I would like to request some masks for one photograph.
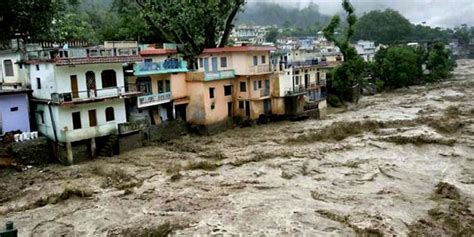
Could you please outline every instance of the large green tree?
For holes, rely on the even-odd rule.
[[[394,89],[395,88],[405,87],[413,84],[415,80],[421,76],[420,54],[413,48],[394,46],[388,48],[379,50],[376,55],[375,58],[374,76],[383,81],[386,87]]]
[[[57,14],[64,6],[64,2],[61,0],[0,0],[0,40],[4,41],[9,39],[16,38],[28,39],[41,37],[44,33],[48,31]]]
[[[378,10],[369,12],[365,14],[360,18],[355,26],[356,32],[354,36],[354,40],[373,40],[377,43],[388,44],[406,40],[409,39],[412,33],[412,24],[403,16],[399,12],[389,9],[382,11]]]
[[[342,6],[347,15],[346,19],[348,26],[344,36],[342,37],[337,37],[336,30],[340,23],[340,16],[334,16],[328,26],[323,30],[325,38],[327,39],[335,44],[340,50],[344,57],[344,62],[335,68],[332,77],[332,89],[335,94],[341,97],[354,85],[361,82],[363,74],[365,70],[365,64],[362,59],[357,53],[355,49],[351,44],[351,40],[354,34],[354,26],[357,21],[354,11],[354,9],[349,0],[343,0]]]
[[[245,0],[212,0],[184,1],[176,0],[172,1],[152,0],[147,1],[135,0],[140,10],[141,15],[147,23],[152,31],[158,32],[163,41],[174,42],[181,45],[180,50],[190,59],[201,53],[204,48],[222,47],[226,45],[233,27],[233,22],[238,12],[245,3]]]
[[[426,62],[426,66],[430,73],[427,79],[430,81],[438,81],[444,79],[448,76],[449,72],[454,69],[455,63],[450,56],[450,51],[446,50],[444,44],[440,42],[438,42],[433,45],[433,47],[429,49]]]

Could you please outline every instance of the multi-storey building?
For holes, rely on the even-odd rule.
[[[26,56],[26,62],[29,66],[29,78],[33,91],[34,113],[39,132],[55,142],[59,159],[72,163],[74,158],[79,158],[79,152],[73,149],[74,145],[86,144],[89,155],[94,156],[103,143],[107,144],[109,139],[113,138],[118,132],[118,125],[127,122],[125,99],[140,94],[136,92],[129,92],[125,89],[123,65],[141,60],[135,43],[129,41],[126,45],[131,43],[134,47],[125,47],[118,43],[114,48],[107,44],[101,47],[87,48],[70,48],[66,44],[60,48],[45,49],[38,51],[30,51]]]
[[[356,50],[358,54],[358,55],[362,57],[364,61],[369,62],[373,61],[375,56],[376,51],[376,47],[374,42],[372,41],[368,41],[360,40],[355,44],[353,45]]]
[[[272,61],[273,61],[275,70],[278,75],[278,79],[276,81],[273,101],[274,105],[274,114],[279,115],[287,115],[294,116],[306,113],[316,113],[315,115],[322,117],[326,115],[326,71],[321,69],[327,66],[326,62],[319,52],[312,50],[294,50],[288,51],[285,50],[274,53]]]
[[[268,27],[266,26],[257,26],[245,25],[241,25],[234,28],[231,34],[230,39],[239,44],[245,43],[261,45],[266,42],[265,41],[265,36],[267,32]]]
[[[229,47],[205,49],[198,59],[198,71],[188,73],[187,82],[187,89],[190,101],[187,110],[187,121],[192,124],[208,127],[212,127],[225,124],[231,117],[241,117],[254,120],[259,118],[260,115],[272,113],[271,94],[273,74],[270,62],[270,52],[275,49],[271,47],[239,46],[234,47]]]
[[[180,118],[186,121],[186,107],[188,102],[186,86],[186,72],[188,72],[187,63],[178,56],[176,49],[163,49],[149,48],[141,51],[142,61],[135,64],[133,68],[133,77],[127,77],[128,90],[143,93],[138,97],[130,100],[129,107],[130,116],[133,120],[146,118],[153,124],[159,124],[164,121]]]

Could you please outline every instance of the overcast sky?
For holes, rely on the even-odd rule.
[[[392,8],[400,12],[412,22],[415,23],[419,23],[426,21],[430,26],[452,27],[465,23],[474,27],[474,0],[351,0],[358,14],[362,14],[363,12],[378,9]],[[321,12],[327,14],[333,14],[341,10],[341,0],[256,0],[249,0],[249,2],[274,2],[294,6],[302,7],[311,2],[318,4]]]

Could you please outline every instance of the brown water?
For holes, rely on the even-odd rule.
[[[210,137],[188,136],[170,143],[147,147],[110,159],[101,159],[69,167],[53,166],[32,169],[22,173],[1,171],[2,188],[8,190],[0,196],[0,223],[10,220],[14,221],[22,236],[155,236],[168,233],[183,235],[239,234],[248,235],[342,235],[346,236],[417,235],[450,235],[469,236],[474,234],[474,123],[474,61],[459,61],[453,77],[443,83],[413,87],[364,98],[344,111],[330,114],[326,120],[309,120],[298,122],[283,122],[232,130]]]

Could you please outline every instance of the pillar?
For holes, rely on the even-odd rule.
[[[72,165],[73,163],[73,155],[72,146],[71,142],[67,142],[66,145],[67,157],[67,161],[69,165]]]
[[[96,142],[95,138],[91,138],[90,142],[91,152],[91,157],[94,158],[97,156],[96,149],[97,149],[96,146]]]

